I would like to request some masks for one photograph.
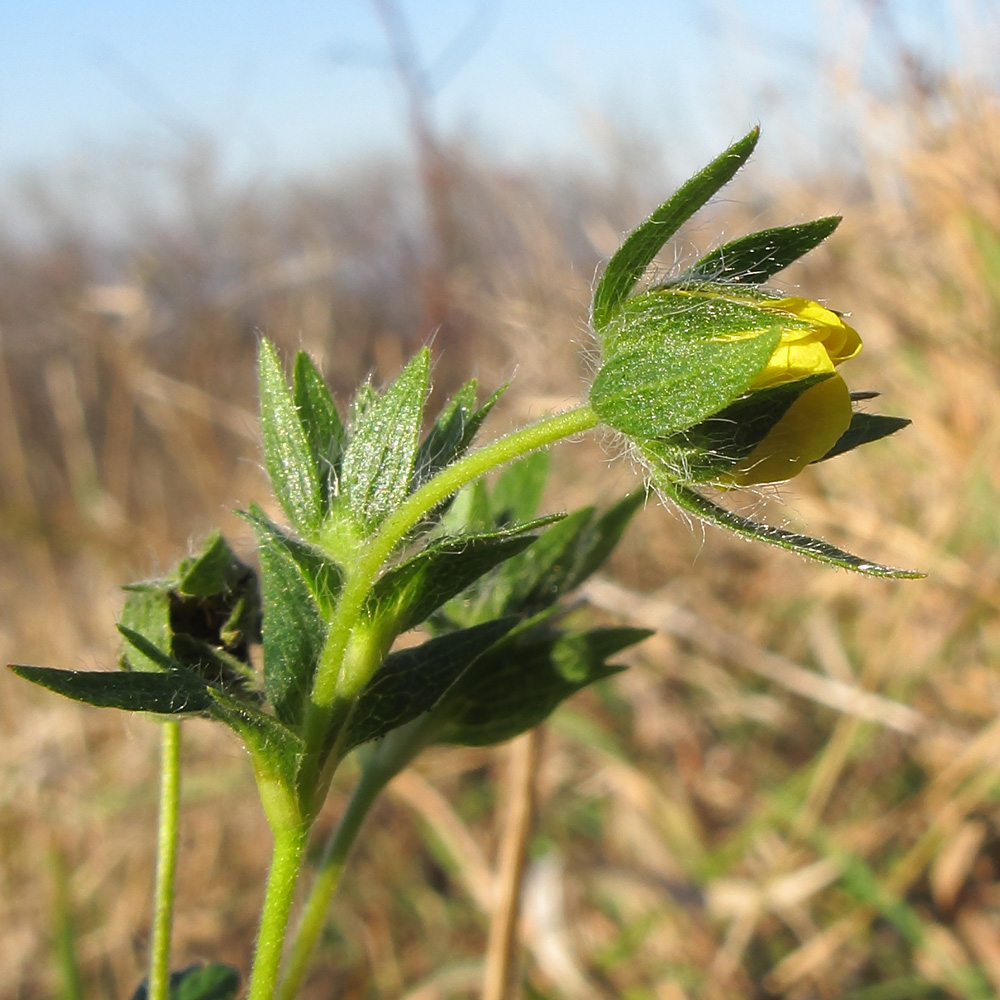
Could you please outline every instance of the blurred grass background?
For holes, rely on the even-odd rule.
[[[830,242],[781,277],[781,286],[848,311],[866,346],[846,375],[853,388],[882,390],[884,410],[914,417],[905,433],[806,474],[766,502],[766,514],[883,561],[927,570],[926,582],[866,581],[692,526],[650,501],[590,597],[601,615],[659,630],[631,658],[631,671],[573,700],[545,728],[537,777],[539,811],[524,899],[524,972],[529,996],[578,998],[989,998],[1000,994],[1000,554],[997,513],[1000,496],[1000,103],[996,92],[956,75],[933,75],[903,47],[888,52],[897,84],[885,93],[858,93],[851,78],[830,77],[831,95],[859,106],[860,162],[788,181],[750,166],[708,215],[726,236],[839,211],[846,221]],[[414,163],[372,162],[324,181],[238,187],[221,182],[212,145],[192,143],[169,169],[179,214],[133,207],[127,238],[111,239],[78,224],[72,203],[40,181],[32,196],[41,235],[30,243],[0,231],[0,660],[88,668],[114,665],[119,584],[165,570],[217,525],[248,553],[251,539],[230,509],[267,498],[256,437],[254,352],[259,335],[314,354],[341,399],[367,374],[389,379],[419,344],[433,339],[439,393],[473,372],[487,388],[514,376],[493,433],[576,399],[585,389],[590,346],[584,322],[594,271],[628,229],[668,194],[639,138],[609,130],[605,154],[614,171],[497,168],[471,141],[417,134]],[[154,845],[157,743],[155,724],[64,702],[3,673],[0,690],[0,997],[127,997],[144,974]],[[377,805],[336,903],[307,997],[452,997],[477,995],[509,750],[428,753]],[[247,969],[270,840],[243,753],[227,732],[187,722],[175,965],[216,958]],[[636,483],[633,470],[584,441],[556,451],[550,509],[615,498]],[[679,246],[711,246],[721,232],[703,215]],[[343,775],[319,827],[333,824],[351,781]]]

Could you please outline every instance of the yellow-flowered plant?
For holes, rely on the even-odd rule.
[[[753,522],[713,502],[698,487],[729,489],[788,481],[809,465],[886,436],[910,421],[856,410],[853,403],[877,393],[852,393],[836,369],[862,349],[859,335],[838,313],[809,298],[783,296],[759,286],[828,237],[840,221],[837,217],[755,233],[714,250],[672,279],[643,289],[638,285],[655,256],[677,229],[728,181],[747,160],[757,140],[756,129],[695,176],[629,235],[606,269],[595,293],[592,319],[603,360],[589,397],[600,419],[626,436],[659,492],[693,514],[743,535],[776,544],[843,567],[880,575],[911,575],[852,556],[819,540]]]
[[[547,445],[605,426],[627,437],[658,491],[705,521],[846,568],[883,577],[919,575],[868,562],[821,541],[751,521],[718,505],[701,491],[784,481],[815,462],[892,433],[908,421],[854,411],[855,400],[836,368],[860,351],[860,337],[839,315],[810,299],[780,296],[757,287],[834,231],[836,218],[753,234],[711,252],[670,282],[635,291],[664,241],[744,164],[757,139],[755,130],[694,177],[625,240],[595,290],[592,319],[603,359],[586,401],[474,448],[474,441],[503,388],[481,402],[475,379],[460,387],[433,420],[425,420],[431,364],[425,347],[382,392],[364,384],[342,412],[309,356],[297,354],[289,382],[275,348],[264,341],[258,358],[264,464],[286,523],[276,523],[255,503],[243,515],[256,535],[259,570],[241,561],[218,533],[170,575],[131,587],[118,627],[126,643],[117,673],[14,666],[16,674],[78,701],[173,719],[164,730],[160,829],[149,981],[135,995],[150,1000],[235,1000],[240,991],[238,972],[220,963],[171,972],[170,939],[178,819],[181,718],[201,715],[234,729],[251,757],[263,808],[274,835],[247,1000],[295,1000],[322,931],[331,896],[366,813],[386,783],[426,747],[438,744],[488,746],[536,726],[573,692],[623,669],[610,660],[649,633],[632,627],[582,627],[564,613],[576,588],[602,565],[646,496],[640,489],[599,514],[589,506],[565,515],[536,516],[545,483]],[[290,927],[297,882],[310,850],[310,832],[343,759],[361,748],[359,781],[325,849],[296,929]],[[394,640],[420,626],[427,641],[393,650]],[[490,490],[482,477],[505,467]]]

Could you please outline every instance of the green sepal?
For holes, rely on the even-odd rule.
[[[426,348],[419,351],[385,392],[375,398],[366,395],[364,405],[355,406],[355,427],[343,459],[341,490],[346,496],[349,510],[358,528],[366,535],[373,534],[385,518],[396,509],[409,494],[418,448],[418,438],[428,386],[429,354]]]
[[[169,990],[169,1000],[236,1000],[240,990],[240,975],[235,968],[219,963],[212,963],[206,966],[196,965],[170,973]],[[131,1000],[148,1000],[148,983],[144,980],[132,996]]]
[[[258,359],[262,440],[266,467],[274,493],[292,524],[305,538],[314,537],[321,523],[323,510],[319,470],[311,447],[274,347],[268,340],[261,340]]]
[[[301,350],[295,357],[293,371],[292,396],[318,478],[321,509],[324,516],[328,515],[339,491],[339,479],[342,456],[346,443],[346,434],[333,399],[324,379],[307,353]]]
[[[287,532],[270,520],[260,506],[252,503],[248,511],[239,512],[240,516],[252,525],[259,542],[267,537],[268,543],[284,550],[297,566],[315,601],[321,616],[325,619],[331,618],[343,583],[343,574],[340,566],[318,547],[302,540]]]
[[[183,665],[154,641],[148,638],[148,633],[126,626],[123,622],[119,622],[117,626],[118,631],[135,652],[139,653],[151,666],[153,671],[172,671],[184,669]],[[126,657],[129,651],[125,650],[122,657]],[[163,644],[169,647],[169,640]]]
[[[485,419],[508,386],[503,385],[492,394],[481,407],[476,408],[477,380],[473,379],[466,383],[452,396],[441,410],[434,424],[419,445],[414,464],[412,489],[416,489],[428,481],[441,470],[459,458],[467,450]]]
[[[149,640],[151,648],[157,652],[170,649],[172,636],[170,617],[170,591],[174,581],[157,581],[153,583],[126,587],[127,594],[120,618],[119,629],[123,635],[131,631]],[[123,670],[140,672],[166,669],[158,656],[142,648],[136,642],[130,642],[130,648],[124,648],[119,663]]]
[[[922,578],[925,574],[917,571],[894,568],[876,563],[851,554],[821,540],[773,526],[759,523],[723,508],[693,489],[654,474],[653,482],[657,489],[679,507],[703,521],[714,524],[745,538],[778,546],[796,552],[805,557],[871,576],[899,579]]]
[[[782,337],[777,317],[746,302],[736,301],[714,293],[694,294],[683,291],[659,290],[630,299],[608,331],[605,359],[590,389],[590,403],[603,422],[628,436],[659,437],[690,427],[719,412],[743,394],[757,374],[763,370]],[[782,323],[786,328],[797,323],[783,318]]]
[[[833,373],[823,373],[749,393],[700,423],[662,438],[633,440],[636,448],[649,465],[661,468],[670,475],[689,483],[710,482],[731,469],[734,464],[747,457],[766,438],[792,405],[806,390],[831,377]]]
[[[71,699],[98,707],[109,707],[129,711],[169,715],[207,714],[214,704],[207,685],[186,669],[156,672],[140,671],[78,671],[11,664],[10,669],[18,676]]]
[[[649,630],[623,627],[564,633],[535,628],[520,629],[503,639],[474,661],[442,698],[429,723],[429,730],[435,734],[432,742],[482,746],[494,744],[513,737],[541,723],[563,701],[587,685],[622,671],[623,667],[607,663],[607,658],[651,635]]]
[[[842,454],[862,445],[884,438],[909,425],[912,421],[906,418],[860,412],[854,412],[848,428],[834,446],[826,454],[815,461],[824,461]]]
[[[759,129],[754,128],[742,139],[734,144],[688,181],[629,235],[609,262],[594,294],[591,322],[599,335],[619,310],[659,251],[686,221],[728,182],[750,157],[759,136]]]
[[[760,231],[727,243],[705,255],[669,284],[683,284],[690,281],[728,282],[751,285],[764,282],[816,247],[835,231],[841,220],[840,216],[831,216],[795,226],[778,227]]]
[[[513,527],[504,531],[444,538],[429,545],[407,561],[387,571],[373,586],[366,612],[369,619],[393,634],[402,633],[425,621],[432,613],[494,568],[522,552],[539,537],[528,533],[562,518],[561,513]]]
[[[222,594],[228,594],[245,586],[248,577],[252,575],[252,569],[237,557],[220,531],[214,530],[206,538],[198,554],[181,560],[177,568],[175,589],[185,595],[196,597],[212,597]]]
[[[264,688],[266,696],[278,719],[294,727],[299,723],[325,641],[327,627],[303,573],[284,540],[259,521],[252,521],[258,538],[264,610],[263,628]]]
[[[377,669],[359,696],[349,722],[345,743],[345,752],[361,744],[381,737],[430,710],[469,667],[517,624],[517,617],[509,617],[433,638],[418,646],[391,653]]]

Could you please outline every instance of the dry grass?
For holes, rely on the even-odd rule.
[[[539,816],[525,889],[524,968],[537,996],[606,998],[992,997],[1000,992],[1000,736],[998,507],[1000,503],[1000,105],[945,81],[931,99],[914,94],[901,112],[906,142],[887,160],[873,147],[864,178],[825,177],[778,200],[752,171],[736,199],[767,206],[766,224],[842,209],[848,219],[832,242],[785,280],[850,312],[867,345],[847,376],[855,387],[883,389],[887,408],[915,418],[907,432],[802,477],[771,517],[793,518],[854,550],[930,573],[921,584],[863,580],[696,529],[651,504],[590,596],[605,614],[658,628],[620,679],[578,697],[545,728],[537,777]],[[388,377],[426,333],[427,288],[406,185],[389,167],[322,189],[189,200],[187,220],[146,228],[126,252],[114,287],[98,282],[99,248],[78,233],[34,251],[0,243],[0,659],[75,666],[111,665],[118,582],[155,573],[214,524],[249,546],[229,507],[266,497],[255,441],[253,355],[256,331],[315,353],[341,395],[371,368]],[[57,932],[70,924],[87,997],[126,997],[143,973],[153,846],[156,734],[152,723],[73,706],[0,674],[0,841],[2,856],[0,996],[60,996]],[[334,911],[308,997],[450,997],[477,993],[493,883],[507,750],[428,753],[376,808]],[[451,152],[448,194],[454,224],[435,308],[446,305],[439,383],[473,367],[488,386],[517,373],[499,428],[579,394],[587,366],[577,359],[590,276],[601,251],[586,235],[620,231],[662,192],[591,192],[586,183],[500,175],[461,150]],[[188,724],[176,962],[221,958],[246,968],[269,840],[240,748],[224,733],[200,723]],[[584,443],[559,452],[553,507],[617,496],[632,476]],[[350,778],[335,787],[322,827],[334,822]]]

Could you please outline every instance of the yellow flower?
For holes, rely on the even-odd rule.
[[[861,338],[838,314],[809,299],[790,297],[759,302],[758,308],[782,314],[800,321],[783,330],[779,344],[765,367],[749,386],[750,393],[818,375],[829,374],[828,378],[806,389],[794,402],[749,455],[739,461],[721,477],[720,485],[744,486],[783,482],[795,476],[807,465],[823,457],[837,442],[851,423],[852,409],[849,389],[834,368],[861,350]]]

